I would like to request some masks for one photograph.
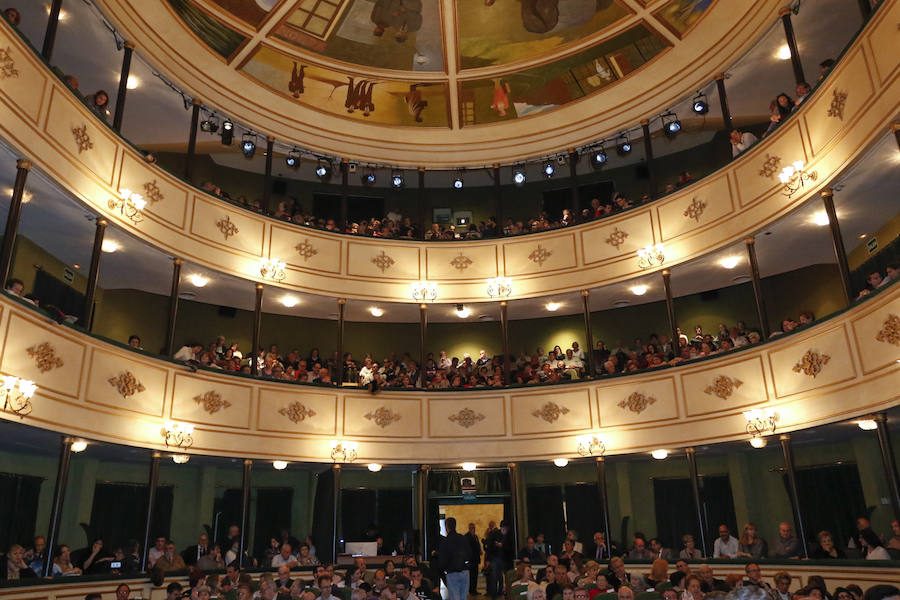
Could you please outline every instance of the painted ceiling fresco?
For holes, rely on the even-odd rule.
[[[592,94],[632,73],[691,32],[715,0],[671,0],[638,15],[627,0],[455,0],[452,14],[444,15],[441,0],[166,0],[170,8],[196,37],[232,67],[266,87],[311,109],[356,120],[409,127],[462,127],[511,120],[548,111]],[[457,68],[452,78],[448,70],[448,56]]]

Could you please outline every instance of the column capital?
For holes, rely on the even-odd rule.
[[[183,259],[179,257],[174,257],[173,259],[173,263],[176,265],[182,265],[183,263]]]
[[[128,49],[133,50],[135,49],[135,43],[131,41],[124,41],[123,46]]]
[[[264,284],[260,283],[256,283],[255,285],[255,289],[259,291],[263,290],[264,288]]]
[[[18,159],[16,165],[17,169],[28,170],[32,169],[32,162],[27,159]]]
[[[105,227],[109,224],[108,223],[107,219],[101,217],[96,220],[96,225],[101,227]]]
[[[246,466],[252,466],[253,462],[253,460],[251,459],[244,459],[243,461],[243,465]]]
[[[420,172],[424,173],[426,170],[427,169],[423,166],[419,166],[417,170]]]
[[[791,434],[787,433],[783,433],[779,435],[779,440],[782,441],[790,441],[791,439]]]
[[[820,195],[824,198],[830,198],[834,196],[834,189],[832,188],[824,188],[820,193]]]
[[[156,459],[160,459],[162,455],[161,452],[157,451],[153,451],[151,454],[151,458]]]
[[[744,239],[745,244],[749,246],[750,245],[754,245],[756,240],[755,241],[755,237],[751,236],[748,236],[748,237]]]
[[[271,135],[268,135],[266,139],[267,139],[267,142],[274,143],[275,139],[275,137]]]
[[[339,305],[345,305],[347,301],[345,298],[337,298],[339,299],[337,301]]]
[[[510,462],[505,466],[510,469],[516,469],[518,466],[516,462]]]
[[[685,448],[685,451],[687,455],[695,455],[696,452],[694,447],[690,447],[690,446]]]
[[[892,122],[890,126],[890,129],[892,133],[896,133],[896,132],[900,131],[900,122]]]
[[[880,423],[885,424],[887,421],[887,417],[886,413],[882,412],[878,412],[880,413],[875,413],[872,417],[872,418],[876,423]]]
[[[332,469],[335,471],[340,471],[342,468],[342,464],[340,463],[335,463],[332,465]]]
[[[664,278],[670,276],[670,270],[668,269],[663,269],[661,272],[661,273]]]
[[[419,306],[419,307],[421,311],[425,311],[427,308],[427,304],[423,303],[422,302]]]
[[[648,126],[649,124],[649,119],[645,119],[647,118],[640,120],[640,124],[643,126]]]
[[[792,9],[788,6],[781,8],[778,13],[779,17],[782,17],[790,15],[792,13]]]
[[[503,300],[499,302],[500,306],[504,308],[507,307],[508,303],[506,300]]]
[[[595,458],[595,462],[599,464],[605,464],[605,460],[606,460],[604,456],[599,456]]]
[[[420,465],[419,470],[424,471],[428,471],[431,469],[430,465],[426,464],[422,464],[424,465]]]
[[[195,106],[202,106],[202,99],[196,97],[192,99],[192,105]]]
[[[724,72],[720,72],[720,73],[715,74],[714,79],[717,81],[723,80],[726,78],[726,74]]]
[[[586,289],[582,290],[581,291],[581,296],[586,298],[589,297],[590,293],[590,291]]]

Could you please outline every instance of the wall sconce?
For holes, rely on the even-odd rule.
[[[14,376],[2,376],[2,388],[0,388],[0,396],[3,400],[3,410],[16,414],[23,418],[32,412],[32,405],[30,401],[37,389],[33,381],[21,379]]]
[[[190,455],[186,454],[176,454],[171,456],[174,463],[179,464],[183,464],[187,463],[190,459]]]
[[[499,277],[487,279],[487,286],[486,290],[489,297],[494,298],[495,296],[501,298],[508,297],[511,293],[511,279],[506,277]]]
[[[136,224],[143,220],[143,216],[141,212],[146,207],[146,202],[141,195],[134,193],[128,189],[122,189],[119,191],[120,199],[109,198],[108,203],[109,210],[119,210],[121,214]]]
[[[639,262],[639,267],[645,269],[662,265],[665,261],[664,246],[662,242],[654,245],[650,245],[640,249],[637,251]]]
[[[411,283],[411,295],[413,299],[420,302],[429,301],[434,301],[438,296],[438,288],[437,283],[423,280]]]
[[[785,196],[790,197],[805,185],[805,181],[816,181],[818,176],[815,170],[807,172],[802,161],[795,161],[792,165],[784,167],[779,175],[780,182],[784,184],[783,193]]]
[[[189,424],[183,424],[172,422],[166,422],[161,430],[161,434],[165,441],[166,447],[174,447],[186,449],[190,447],[193,443],[192,435],[194,426]]]
[[[278,258],[263,258],[259,264],[260,275],[265,278],[278,282],[284,281],[286,275],[285,270],[286,263]]]
[[[754,409],[742,412],[747,423],[746,428],[747,432],[754,438],[762,437],[774,433],[778,419],[778,415],[773,408],[768,408],[764,409]]]
[[[356,442],[341,440],[333,440],[331,443],[331,456],[334,462],[352,462],[356,460],[358,456],[357,453],[358,444]]]
[[[605,444],[599,436],[595,434],[590,435],[585,435],[576,437],[577,451],[580,456],[604,455],[606,448]]]

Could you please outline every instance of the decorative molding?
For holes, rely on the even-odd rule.
[[[88,133],[86,124],[84,124],[80,127],[72,127],[71,129],[78,151],[79,156],[83,152],[87,151],[93,148],[93,144]]]
[[[792,370],[796,373],[801,373],[814,378],[822,371],[824,365],[829,362],[830,356],[826,354],[820,354],[816,351],[808,350],[803,356],[799,362],[794,365]]]
[[[608,244],[612,246],[617,250],[619,250],[619,247],[624,244],[625,240],[629,235],[627,232],[621,231],[616,226],[610,236],[604,241]]]
[[[303,242],[296,245],[295,248],[300,256],[304,259],[304,262],[308,261],[309,258],[318,254],[318,250],[311,244],[309,242],[308,238],[305,238]]]
[[[379,427],[384,428],[401,419],[401,414],[394,412],[392,409],[382,406],[364,415],[366,419],[373,421]]]
[[[540,266],[553,254],[551,250],[544,248],[540,243],[532,251],[528,256],[529,259]]]
[[[570,411],[567,407],[558,405],[554,402],[551,401],[546,403],[539,409],[532,412],[533,416],[540,418],[549,423],[553,423],[558,420],[560,416],[569,413]]]
[[[848,96],[848,92],[839,90],[836,87],[833,91],[832,101],[829,108],[827,111],[827,117],[835,117],[842,121],[844,114],[844,110]]]
[[[143,184],[144,195],[143,197],[149,201],[152,205],[165,199],[165,197],[158,186],[156,178],[153,180]]]
[[[64,365],[64,361],[55,355],[55,350],[48,341],[32,346],[26,349],[26,353],[31,357],[35,359],[35,363],[40,372],[44,373],[53,369]]]
[[[0,80],[8,78],[19,78],[19,72],[15,67],[15,63],[11,56],[11,47],[4,49],[0,48]]]
[[[766,158],[759,172],[758,171],[759,176],[771,179],[779,171],[781,163],[781,156],[772,156],[768,153],[766,153]]]
[[[221,410],[226,409],[231,406],[231,403],[223,399],[221,395],[215,391],[208,391],[201,395],[198,395],[193,398],[205,411],[211,415]]]
[[[382,250],[380,254],[372,258],[371,262],[377,266],[381,271],[383,273],[388,269],[395,264],[395,260],[391,257],[383,250]]]
[[[230,215],[227,215],[217,221],[216,222],[216,226],[224,236],[226,241],[229,237],[239,233],[239,229],[230,219]]]
[[[291,421],[295,423],[299,423],[316,415],[315,411],[306,407],[298,401],[296,401],[282,408],[277,412],[287,417]]]
[[[460,252],[458,256],[449,261],[450,265],[456,269],[461,272],[466,270],[473,262],[471,259]]]
[[[877,341],[891,344],[896,346],[900,346],[900,317],[894,314],[889,314],[885,320],[882,327],[877,333],[875,337]]]
[[[638,414],[642,412],[657,401],[653,396],[649,397],[642,393],[638,392],[634,392],[625,399],[619,402],[618,406],[622,408]]]
[[[703,393],[710,395],[714,395],[726,401],[733,394],[735,389],[739,388],[743,383],[741,380],[724,375],[720,375],[716,377],[711,385],[707,386]]]
[[[701,216],[708,205],[705,201],[699,200],[695,197],[694,197],[683,213],[684,216],[699,222]]]
[[[115,377],[108,379],[108,383],[117,390],[120,395],[125,399],[138,393],[145,391],[145,387],[131,372],[126,370]]]
[[[485,415],[467,407],[455,413],[448,416],[449,421],[454,422],[462,427],[467,429],[472,426],[485,419]]]

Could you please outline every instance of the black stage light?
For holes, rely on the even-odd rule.
[[[376,181],[376,175],[374,170],[368,169],[363,173],[362,177],[362,181],[364,185],[369,186],[374,185]]]
[[[301,161],[300,152],[296,149],[292,149],[286,157],[285,162],[288,167],[296,169],[299,168]]]
[[[317,164],[315,171],[316,176],[323,182],[327,182],[331,177],[332,173],[332,169],[330,164],[324,159],[320,159]]]
[[[219,128],[219,120],[214,113],[209,117],[200,123],[200,128],[202,131],[215,134]]]
[[[228,146],[232,145],[233,141],[234,125],[232,121],[226,119],[222,126],[222,135],[221,133],[222,144]]]
[[[594,151],[591,156],[591,164],[595,169],[599,169],[605,165],[607,161],[607,155],[604,148],[601,146],[599,150]]]
[[[463,189],[464,185],[463,177],[461,171],[452,180],[452,187],[457,190]]]
[[[616,148],[617,152],[620,156],[624,156],[631,152],[632,146],[626,134],[622,134],[618,139]]]
[[[402,188],[404,185],[404,179],[401,171],[393,171],[391,177],[391,183],[394,188]]]
[[[253,158],[256,148],[255,135],[248,132],[243,135],[242,140],[241,149],[243,154],[245,158]]]
[[[670,139],[674,139],[681,130],[682,129],[682,125],[680,121],[674,113],[667,113],[662,116],[663,120],[663,133]]]
[[[692,108],[693,112],[697,114],[704,115],[709,112],[709,106],[705,96],[702,92],[698,92],[697,96],[695,96],[692,102]]]
[[[548,162],[542,166],[542,171],[546,178],[550,178],[554,175],[555,171],[555,167],[552,163]]]
[[[526,175],[524,169],[517,169],[513,171],[513,181],[516,186],[520,187],[525,184],[526,180]]]

